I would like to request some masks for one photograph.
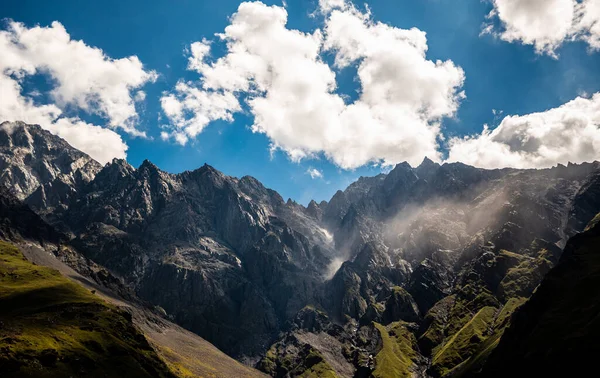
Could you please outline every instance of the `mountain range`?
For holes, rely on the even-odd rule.
[[[16,252],[7,247],[7,265],[20,253],[32,263],[48,266],[107,301],[109,317],[124,316],[124,325],[138,342],[125,348],[137,363],[127,365],[148,375],[208,376],[343,377],[455,377],[558,374],[560,358],[578,365],[572,372],[592,363],[596,347],[582,348],[598,331],[595,283],[600,274],[597,215],[600,211],[600,163],[594,162],[534,170],[504,169],[486,170],[458,163],[440,165],[426,158],[417,168],[401,162],[386,174],[359,179],[327,201],[303,205],[287,200],[252,177],[232,178],[207,165],[178,174],[166,173],[147,160],[137,168],[118,158],[103,166],[40,126],[7,121],[0,125],[0,238],[18,247]],[[62,369],[61,350],[50,349],[54,359],[20,349],[17,336],[1,327],[19,313],[0,313],[0,369],[8,369],[17,376],[26,376],[36,369]],[[78,364],[79,373],[101,371],[104,363]],[[211,361],[208,369],[192,362],[199,360]],[[88,341],[82,349],[99,348]],[[101,349],[110,355],[111,349],[100,342]],[[87,359],[110,357],[97,353]],[[144,357],[133,354],[142,348]],[[126,307],[129,315],[118,315]]]

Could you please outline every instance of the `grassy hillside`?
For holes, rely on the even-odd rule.
[[[377,323],[374,324],[381,336],[382,340],[382,350],[375,356],[376,363],[376,367],[372,375],[379,378],[394,377],[412,377],[414,361],[416,354],[415,350],[416,346],[416,341],[415,337],[406,327],[402,321],[389,324],[387,327]]]
[[[74,376],[97,377],[117,376],[136,377],[173,377],[172,373],[157,355],[145,338],[132,324],[130,315],[109,305],[84,288],[72,282],[53,269],[35,265],[27,261],[18,249],[7,243],[0,241],[0,369],[3,377],[65,377]]]

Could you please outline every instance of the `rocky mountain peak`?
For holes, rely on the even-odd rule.
[[[204,186],[212,186],[221,188],[225,183],[229,181],[225,175],[211,166],[206,163],[199,168],[192,171],[187,171],[182,173],[181,176],[184,180],[190,179],[195,182],[199,185]]]
[[[157,186],[160,187],[164,186],[163,182],[167,181],[171,181],[172,174],[163,171],[159,169],[156,165],[149,161],[150,160],[145,159],[136,172],[136,175],[139,179],[151,182],[153,186]]]
[[[421,164],[415,169],[416,175],[421,179],[430,180],[435,173],[440,167],[440,164],[434,162],[426,156]]]
[[[148,159],[144,159],[142,163],[138,169],[139,170],[160,171],[160,169]]]
[[[220,174],[220,171],[219,171],[212,166],[206,163],[204,163],[201,167],[195,170],[195,171],[205,173],[209,172],[210,173],[216,174]]]
[[[122,159],[120,159],[114,158],[111,163],[109,163],[105,166],[101,172],[106,172],[111,171],[118,172],[123,175],[127,175],[132,174],[135,170],[135,168],[129,164],[126,160]]]
[[[26,200],[35,193],[34,199],[31,205],[53,208],[60,205],[84,184],[92,180],[101,169],[101,165],[86,154],[74,148],[61,138],[52,134],[38,125],[31,125],[20,122],[3,122],[0,126],[0,184],[11,189],[12,193],[22,200]],[[52,185],[55,189],[49,198],[48,191],[43,189],[43,185]]]
[[[418,179],[413,169],[407,162],[402,162],[404,163],[397,164],[392,171],[389,172],[385,178],[383,185],[385,192],[389,193],[394,192],[401,191],[407,188],[411,185]]]
[[[21,122],[11,122],[5,121],[0,124],[0,145],[4,147],[30,147],[33,141],[28,131],[26,126]],[[38,127],[40,126],[34,125],[31,126],[31,128]]]
[[[313,200],[311,200],[306,209],[306,212],[311,216],[316,219],[321,220],[323,215],[323,210],[317,202]]]
[[[328,222],[339,222],[343,217],[347,210],[349,206],[348,201],[344,192],[339,189],[330,200],[325,210],[324,215]]]
[[[270,194],[261,182],[255,178],[251,176],[243,176],[238,182],[241,189],[246,193],[253,197],[265,199],[269,198]]]
[[[438,164],[434,162],[429,158],[430,157],[425,156],[422,162],[419,166],[420,167],[432,166]]]

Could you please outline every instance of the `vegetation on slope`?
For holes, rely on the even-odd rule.
[[[302,378],[338,378],[335,372],[319,353],[312,349],[309,355],[306,360],[306,365],[311,366],[298,377]]]
[[[259,369],[274,377],[284,377],[321,378],[337,378],[335,371],[327,362],[321,354],[311,346],[306,344],[297,346],[295,345],[289,346],[274,344],[267,352],[259,364]],[[286,350],[278,350],[282,348]]]
[[[506,298],[529,297],[542,280],[546,273],[551,269],[552,265],[550,261],[543,257],[545,250],[541,250],[538,258],[529,258],[524,260],[517,266],[510,269],[500,283],[498,290],[498,294],[500,298]]]
[[[456,295],[450,295],[437,302],[427,313],[422,324],[423,332],[418,340],[421,352],[428,355],[430,354],[434,347],[442,343],[445,337],[445,326],[451,309],[456,300]]]
[[[412,377],[415,360],[417,356],[416,350],[416,339],[413,333],[406,328],[406,323],[401,321],[390,324],[386,327],[378,323],[374,323],[382,338],[382,348],[375,358],[375,369],[372,374],[376,378],[396,377]]]
[[[3,377],[64,377],[75,376],[98,377],[116,376],[139,377],[173,377],[172,373],[160,359],[142,334],[132,325],[130,315],[108,305],[86,289],[70,281],[55,270],[34,265],[26,260],[17,248],[5,242],[0,242],[0,369]]]
[[[448,340],[460,330],[484,307],[500,307],[498,300],[487,290],[477,286],[468,284],[459,289],[457,293],[443,299],[434,305],[427,314],[425,318],[424,331],[419,340],[422,352],[427,354],[431,353],[434,348],[438,347]]]
[[[432,362],[432,370],[436,376],[446,376],[451,370],[465,361],[475,354],[481,343],[489,337],[489,330],[496,313],[496,308],[488,306],[483,308],[463,327],[448,341],[434,350],[434,356]]]
[[[497,347],[491,355],[483,368],[481,376],[487,377],[528,376],[552,377],[561,376],[588,376],[597,370],[596,360],[600,349],[598,341],[600,337],[600,292],[598,288],[600,284],[600,224],[594,221],[583,233],[575,235],[568,242],[559,263],[546,276],[531,298],[515,312],[510,325],[506,330]]]
[[[550,251],[540,246],[546,242],[540,241],[532,244],[531,250],[537,252],[519,255],[504,250],[494,253],[485,250],[476,261],[466,268],[463,279],[453,294],[436,303],[426,314],[419,339],[419,345],[422,352],[433,359],[428,373],[437,377],[457,377],[477,374],[498,343],[504,331],[510,322],[511,315],[535,289],[555,260]]]
[[[239,377],[250,378],[266,377],[265,375],[237,361],[220,351],[216,347],[192,333],[171,324],[166,323],[166,328],[157,328],[151,323],[137,323],[158,354],[165,362],[171,371],[179,377],[184,378],[202,377],[219,378]]]
[[[512,313],[526,300],[523,298],[512,298],[504,305],[500,311],[493,307],[484,307],[462,328],[448,341],[434,350],[434,354],[432,362],[432,373],[437,376],[449,376],[458,377],[475,373],[480,370],[483,364],[497,345],[499,340],[509,323]]]

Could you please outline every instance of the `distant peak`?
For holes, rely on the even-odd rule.
[[[26,132],[30,131],[34,133],[43,132],[46,134],[56,138],[60,137],[55,136],[49,132],[43,129],[40,125],[36,124],[28,124],[22,121],[5,121],[0,124],[0,128],[10,134],[15,131]]]
[[[214,167],[206,163],[204,163],[198,170],[204,171],[217,172],[218,172]]]
[[[157,166],[147,159],[145,159],[142,163],[138,169],[139,170],[143,170],[160,171],[160,170]]]
[[[345,198],[345,195],[343,191],[338,189],[332,198],[333,201]]]
[[[258,185],[263,186],[261,182],[260,184],[260,181],[254,177],[249,175],[244,175],[246,176],[241,177],[240,181],[243,182],[251,183],[254,185]]]
[[[405,161],[396,165],[388,174],[388,180],[390,176],[391,177],[404,176],[409,172],[413,172],[413,169],[408,162]]]
[[[124,159],[117,158],[113,158],[113,160],[109,164],[121,166],[129,166],[129,163]]]
[[[412,169],[412,168],[408,162],[404,161],[405,162],[398,163],[393,170],[400,169]]]
[[[122,159],[114,158],[111,162],[107,163],[101,170],[96,177],[102,180],[108,179],[109,180],[114,180],[119,177],[124,177],[132,174],[135,170],[126,160]]]
[[[113,158],[113,160],[105,165],[105,168],[111,170],[117,170],[121,171],[132,172],[135,170],[126,160],[117,158]]]
[[[200,167],[188,172],[194,177],[205,177],[211,180],[220,180],[218,181],[226,180],[228,177],[221,172],[210,165],[205,163]]]
[[[34,129],[35,128],[41,128],[37,125],[29,125],[21,121],[5,121],[0,124],[0,130],[4,131],[7,134],[11,136],[17,132],[21,134],[26,132],[28,135],[28,128]]]
[[[425,157],[421,164],[415,169],[415,170],[420,178],[429,179],[431,175],[433,175],[437,170],[440,166],[438,163],[436,163],[427,157]]]
[[[419,167],[423,167],[428,166],[439,165],[433,161],[426,156],[423,160],[419,166]]]

